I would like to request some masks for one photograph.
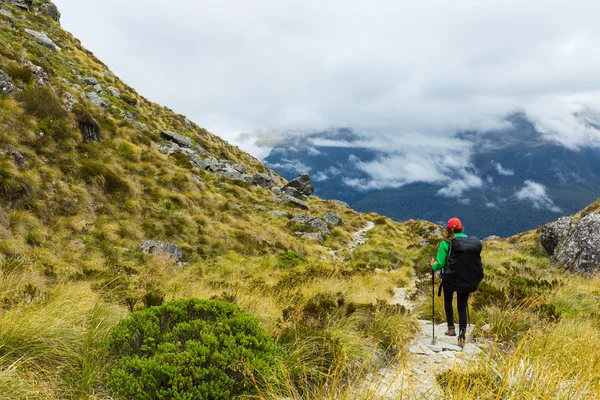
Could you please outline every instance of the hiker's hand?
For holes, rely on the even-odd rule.
[[[429,263],[429,266],[432,267],[433,267],[433,266],[436,262],[435,258],[432,258]]]

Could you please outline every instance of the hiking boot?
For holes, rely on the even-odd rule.
[[[454,327],[449,327],[445,333],[446,336],[456,336],[456,332]]]
[[[459,335],[458,340],[458,346],[462,348],[464,348],[464,347],[466,343],[466,339],[464,337],[460,337]]]

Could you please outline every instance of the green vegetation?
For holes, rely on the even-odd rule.
[[[251,394],[254,390],[255,375],[259,375],[272,365],[275,346],[271,337],[259,326],[258,321],[233,305],[215,301],[181,300],[138,312],[121,322],[113,331],[109,340],[109,349],[117,358],[108,375],[107,384],[112,395],[120,399],[171,399],[175,398],[198,399],[229,399],[237,396]]]

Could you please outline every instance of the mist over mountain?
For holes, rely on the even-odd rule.
[[[378,212],[397,220],[416,218],[440,223],[455,215],[462,218],[469,232],[484,237],[490,235],[506,236],[537,227],[564,214],[572,214],[600,196],[600,150],[595,142],[581,148],[571,148],[555,141],[543,133],[523,114],[515,114],[508,117],[502,128],[486,131],[464,131],[448,137],[428,137],[417,134],[393,136],[373,135],[346,128],[319,132],[304,136],[290,136],[275,145],[265,162],[284,177],[291,178],[301,171],[309,171],[316,182],[316,192],[320,197],[344,200],[357,210]]]

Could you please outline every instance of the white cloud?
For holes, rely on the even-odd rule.
[[[319,172],[313,176],[312,175],[312,180],[316,182],[323,182],[329,180],[329,177],[325,172],[321,171]]]
[[[458,203],[462,204],[463,205],[469,205],[471,204],[471,200],[468,198],[460,198],[462,199],[458,199]]]
[[[150,99],[165,104],[231,141],[242,132],[253,133],[260,130],[319,129],[334,126],[386,129],[408,136],[415,132],[436,136],[450,135],[458,130],[497,127],[507,114],[519,110],[526,112],[548,139],[573,148],[600,143],[600,133],[593,110],[600,110],[600,48],[597,44],[600,33],[600,2],[587,0],[531,0],[453,1],[325,0],[321,2],[266,0],[222,1],[211,0],[170,2],[155,0],[55,0],[63,15],[62,24],[128,83]],[[245,150],[256,151],[256,147],[242,145]]]
[[[298,160],[282,159],[283,162],[271,164],[268,164],[269,167],[273,169],[279,169],[291,172],[302,173],[306,173],[311,172],[311,168],[305,164]]]
[[[495,162],[494,165],[498,173],[503,176],[513,176],[514,174],[514,170],[507,169],[502,166],[501,163],[497,162]]]
[[[553,201],[546,192],[546,187],[533,181],[527,180],[524,187],[515,194],[516,198],[522,201],[530,202],[535,209],[546,209],[557,213],[562,211],[559,207],[555,205]]]
[[[491,202],[487,202],[486,205],[487,208],[495,208],[498,206],[495,203]]]

